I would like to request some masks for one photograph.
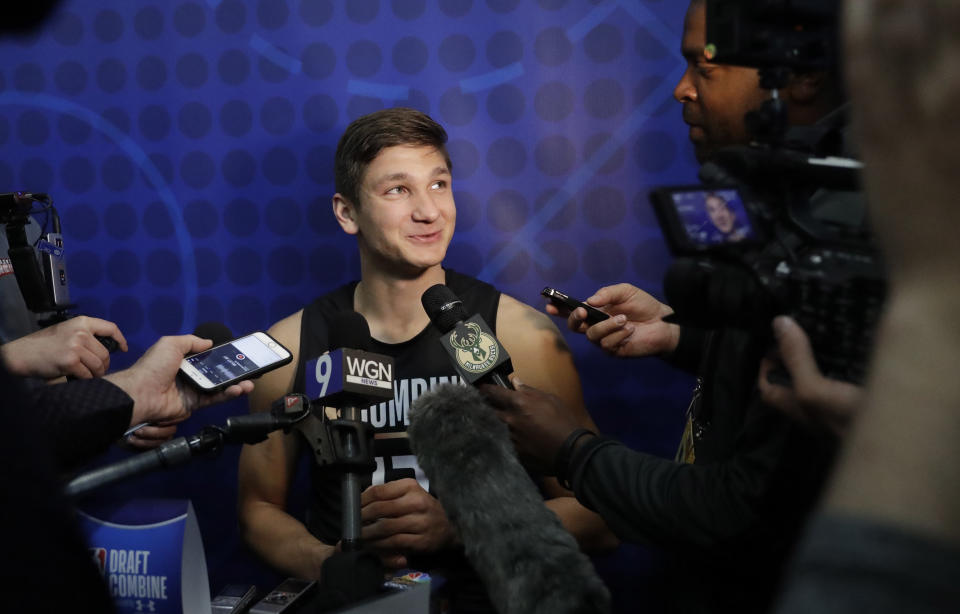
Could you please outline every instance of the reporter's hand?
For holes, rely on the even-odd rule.
[[[368,487],[361,495],[362,542],[378,554],[386,567],[397,569],[407,566],[406,554],[435,552],[455,543],[455,534],[439,501],[423,489],[415,479],[406,478]]]
[[[84,379],[103,376],[107,371],[110,363],[110,353],[95,336],[114,338],[121,350],[127,351],[127,342],[115,323],[93,317],[79,316],[39,330],[0,346],[0,354],[10,371],[22,376],[49,379],[68,376]]]
[[[123,443],[133,447],[147,449],[157,447],[173,438],[177,429],[176,425],[161,426],[149,424],[138,429],[123,439]]]
[[[509,427],[511,439],[522,462],[530,468],[544,475],[554,475],[556,455],[565,440],[574,430],[586,426],[578,422],[575,411],[556,396],[525,385],[515,376],[512,380],[515,390],[510,390],[499,386],[483,385],[478,389],[492,404],[499,418]]]
[[[574,332],[585,333],[588,339],[609,354],[620,357],[635,357],[655,355],[672,351],[676,348],[679,338],[679,326],[665,322],[661,319],[674,312],[671,308],[637,287],[624,283],[602,288],[584,301],[610,314],[611,318],[589,327],[586,322],[586,310],[579,307],[568,314],[568,328]],[[555,316],[566,315],[555,306],[549,303],[545,310]]]
[[[209,349],[213,342],[191,335],[163,337],[150,347],[138,361],[128,369],[104,376],[110,381],[125,391],[134,401],[132,425],[147,422],[160,427],[168,427],[187,419],[195,409],[221,402],[250,392],[253,388],[253,382],[243,381],[215,394],[205,394],[182,382],[177,376],[180,364],[185,355]]]
[[[807,335],[793,319],[786,316],[780,316],[774,319],[773,327],[778,347],[780,361],[767,357],[761,362],[758,385],[763,401],[798,421],[819,430],[841,437],[845,435],[863,397],[863,389],[853,384],[827,378],[819,370]],[[771,371],[779,365],[779,361],[787,369],[792,381],[792,388],[770,382],[768,378]]]

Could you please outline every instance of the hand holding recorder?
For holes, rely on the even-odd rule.
[[[545,310],[552,315],[568,317],[568,328],[572,331],[585,334],[589,340],[609,354],[620,357],[635,357],[655,355],[672,352],[676,347],[679,339],[679,326],[663,321],[665,317],[673,313],[672,309],[637,287],[624,283],[601,288],[583,302],[557,300],[548,290],[561,295],[548,287],[542,293],[552,300]],[[587,309],[609,316],[605,319],[592,322]]]

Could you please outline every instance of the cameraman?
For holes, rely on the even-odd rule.
[[[586,301],[614,316],[588,328],[582,308],[569,314],[568,326],[617,357],[659,356],[700,375],[676,462],[633,451],[619,443],[580,429],[559,400],[515,381],[516,391],[487,387],[483,389],[509,427],[521,457],[538,468],[556,473],[585,505],[597,511],[621,539],[664,547],[673,563],[663,602],[679,612],[766,612],[778,587],[784,562],[819,491],[833,452],[831,443],[815,437],[761,402],[755,384],[760,361],[767,349],[764,337],[729,328],[706,332],[662,321],[674,310],[636,287],[622,284],[601,288]],[[771,96],[761,88],[757,69],[711,63],[705,55],[706,11],[704,0],[693,0],[686,15],[682,45],[688,68],[675,90],[699,161],[706,162],[721,148],[749,142],[744,117]],[[843,123],[839,89],[832,75],[813,72],[794,74],[779,94],[786,103],[791,128],[786,138],[822,155],[838,142]],[[548,304],[548,313],[563,315]]]

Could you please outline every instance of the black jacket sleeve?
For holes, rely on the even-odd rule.
[[[734,545],[738,548],[761,546],[766,539],[776,539],[779,527],[793,524],[814,500],[820,480],[803,478],[804,474],[812,478],[820,473],[819,455],[811,450],[803,451],[805,437],[801,437],[768,408],[757,406],[754,412],[754,423],[745,429],[735,444],[736,450],[729,458],[702,464],[685,464],[635,451],[611,439],[599,438],[586,442],[574,452],[568,472],[576,496],[583,504],[599,513],[614,533],[626,541],[648,543],[674,548],[720,552]],[[811,466],[805,470],[803,458],[810,458]]]
[[[129,396],[108,380],[98,379],[80,380],[57,385],[31,388],[28,402],[32,413],[49,440],[57,462],[62,471],[84,462],[105,451],[110,444],[121,437],[130,424],[132,416],[133,402]]]
[[[661,356],[665,361],[673,366],[696,375],[701,366],[702,357],[706,345],[707,331],[686,326],[681,326],[677,347],[672,352]]]
[[[5,504],[0,507],[0,530],[10,560],[0,578],[0,587],[4,594],[4,611],[59,611],[107,613],[115,611],[102,576],[94,565],[87,545],[73,517],[71,506],[61,490],[48,441],[42,436],[44,427],[36,422],[34,398],[21,379],[8,373],[0,360],[0,411],[9,434],[6,442],[0,448],[0,489],[4,494]]]
[[[695,412],[698,426],[695,464],[686,464],[634,451],[616,442],[602,439],[584,442],[571,457],[566,473],[580,502],[599,513],[620,539],[724,557],[733,551],[746,556],[753,547],[762,552],[794,540],[801,523],[815,501],[832,457],[832,442],[817,439],[781,413],[763,404],[755,387],[758,359],[749,335],[735,330],[717,335],[715,342],[705,344],[703,404]]]

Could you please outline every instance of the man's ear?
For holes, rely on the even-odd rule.
[[[356,219],[356,210],[353,204],[340,193],[335,193],[332,199],[332,206],[334,215],[344,232],[353,235],[358,233],[359,229]]]

